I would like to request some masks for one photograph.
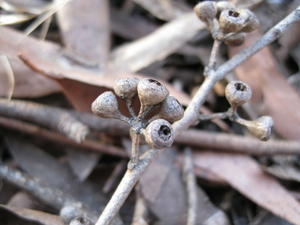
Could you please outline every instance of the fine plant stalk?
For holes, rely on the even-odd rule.
[[[220,46],[222,42],[218,40],[214,40],[213,46],[211,51],[210,58],[208,64],[205,69],[204,74],[206,76],[208,76],[209,75],[211,70],[214,71],[216,69],[217,63],[217,59]]]
[[[217,82],[226,76],[226,74],[248,59],[260,50],[275,40],[292,24],[300,20],[300,6],[296,9],[280,22],[272,28],[256,42],[242,51],[215,70],[211,70],[203,83],[195,95],[185,111],[183,118],[173,124],[173,127],[176,135],[177,135],[198,122],[199,118],[199,110],[209,93]],[[131,170],[127,170],[119,185],[97,221],[96,225],[109,225],[123,204],[133,188],[153,159],[158,155],[158,151],[151,149],[142,156],[137,165]]]

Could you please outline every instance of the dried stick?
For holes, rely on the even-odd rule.
[[[0,177],[13,184],[27,191],[46,203],[58,210],[60,210],[64,207],[74,205],[81,206],[76,213],[78,215],[95,221],[95,214],[89,210],[86,210],[82,205],[82,203],[77,201],[70,196],[66,193],[54,188],[50,187],[36,179],[20,171],[10,167],[0,162]]]
[[[96,141],[90,140],[85,140],[80,143],[75,142],[68,138],[64,136],[57,133],[52,132],[37,126],[24,122],[12,119],[5,118],[0,116],[0,126],[10,129],[13,129],[28,134],[33,135],[52,141],[56,143],[60,143],[71,147],[93,151],[100,153],[103,153],[118,156],[123,158],[127,158],[128,154],[122,149],[117,147],[106,145],[102,143]]]
[[[188,203],[187,225],[195,225],[196,223],[197,213],[198,209],[197,204],[197,189],[196,180],[193,167],[192,152],[190,148],[186,148],[184,152],[184,167],[183,169],[187,187]]]
[[[259,140],[250,137],[246,137],[221,133],[208,132],[190,129],[178,135],[176,139],[177,143],[183,144],[196,147],[203,149],[208,149],[218,151],[223,151],[242,154],[259,155],[268,155],[281,154],[285,155],[289,154],[293,154],[297,155],[300,154],[300,142],[296,141],[275,141],[271,140],[267,142],[263,142]]]
[[[219,151],[224,151],[244,154],[259,155],[290,154],[300,155],[300,142],[296,141],[283,141],[271,140],[267,142],[262,142],[253,138],[229,134],[211,132],[191,129],[190,129],[176,136],[176,143],[183,144],[190,146]],[[57,133],[52,132],[35,125],[13,119],[11,119],[0,117],[0,126],[10,129],[12,129],[23,132],[30,135],[35,135],[42,138],[80,149],[84,149],[109,154],[121,157],[129,157],[124,150],[117,147],[106,145],[97,141],[87,139],[79,143],[77,143]],[[112,135],[128,135],[128,126],[125,124],[113,119],[103,119],[87,113],[81,113],[60,109],[61,110],[71,114],[79,120],[90,127],[100,132],[105,131]],[[226,115],[222,113],[217,114],[205,115],[201,115],[199,120],[207,119],[211,119],[211,117],[222,117]],[[56,108],[48,106],[49,113],[52,108],[54,108],[53,114]]]
[[[275,40],[292,24],[300,19],[300,6],[296,9],[280,22],[272,28],[256,42],[247,48],[243,50],[228,61],[222,65],[215,71],[211,71],[193,98],[185,112],[184,117],[180,120],[174,123],[173,127],[176,132],[176,135],[185,130],[192,125],[198,120],[198,115],[199,109],[216,82],[220,80],[229,72],[263,48]]]
[[[279,37],[282,32],[286,30],[288,26],[300,19],[300,6],[276,25],[259,40],[255,43],[238,54],[226,63],[221,66],[215,71],[208,75],[204,82],[199,89],[186,110],[183,118],[172,125],[177,135],[189,127],[197,122],[199,115],[199,110],[203,103],[206,97],[213,87],[215,83],[224,77],[229,72],[258,51]],[[147,160],[141,160],[133,170],[127,171],[115,192],[97,221],[96,225],[108,225],[117,213],[131,191],[135,184],[143,173],[152,160],[158,153],[158,151],[150,150],[147,155]]]
[[[119,185],[100,216],[97,221],[96,225],[109,225],[125,201],[137,182],[140,178],[143,173],[150,164],[151,161],[158,155],[159,151],[157,150],[152,149],[148,151],[140,158],[140,159],[138,164],[132,169],[127,169],[127,170]]]
[[[0,99],[0,115],[12,118],[15,118],[29,121],[57,131],[63,134],[76,141],[76,142],[80,142],[85,139],[89,131],[88,127],[79,121],[70,114],[63,110],[56,108],[45,106],[38,104],[21,101],[13,100],[15,101],[9,101],[4,99]]]

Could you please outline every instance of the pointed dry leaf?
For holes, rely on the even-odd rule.
[[[187,198],[185,192],[184,186],[181,179],[180,174],[179,168],[175,165],[176,156],[175,152],[171,150],[162,152],[157,160],[153,161],[142,177],[140,181],[140,188],[142,194],[146,201],[147,205],[151,210],[159,219],[164,224],[184,224],[186,217],[186,206]]]
[[[90,1],[83,0],[73,0],[66,5],[57,13],[58,21],[66,49],[72,58],[87,65],[105,67],[108,58],[110,47],[109,0],[88,0]]]
[[[75,149],[71,149],[67,151],[67,156],[68,154],[67,160],[73,172],[78,178],[80,181],[84,181],[91,173],[97,164],[101,156],[101,155],[97,153],[85,152],[81,152]]]
[[[116,69],[123,71],[131,72],[135,72],[144,68],[155,62],[163,59],[172,53],[194,37],[198,31],[205,28],[205,25],[199,21],[193,13],[187,13],[179,18],[164,25],[155,31],[148,35],[138,40],[125,45],[119,47],[113,51],[111,56],[110,67]]]
[[[209,170],[219,176],[244,195],[262,207],[296,225],[300,225],[300,203],[282,186],[272,177],[264,173],[256,161],[247,156],[232,154],[206,152],[194,153],[194,162],[196,166]]]

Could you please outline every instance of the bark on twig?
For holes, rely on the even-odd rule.
[[[186,148],[184,154],[184,167],[183,169],[187,188],[188,202],[187,225],[194,225],[196,224],[197,212],[198,211],[197,206],[197,187],[196,180],[193,167],[192,153],[191,149]]]
[[[85,139],[89,131],[88,127],[76,119],[70,114],[64,111],[57,108],[52,108],[47,106],[43,106],[38,104],[14,100],[15,101],[9,101],[4,99],[0,99],[0,115],[7,117],[20,119],[28,121],[39,124],[43,126],[57,131],[63,134],[76,141],[76,142],[80,142]]]

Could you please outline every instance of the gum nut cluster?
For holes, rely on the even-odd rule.
[[[259,22],[256,16],[250,10],[246,9],[239,9],[235,7],[232,3],[225,1],[214,2],[208,1],[204,1],[199,3],[195,6],[194,10],[199,19],[208,24],[215,20],[216,20],[221,33],[223,34],[221,39],[226,43],[224,44],[235,46],[239,45],[243,43],[245,39],[245,33],[251,32],[258,28]]]
[[[137,95],[141,104],[141,109],[145,109],[146,107],[160,105],[160,110],[157,114],[160,119],[153,120],[151,123],[142,123],[145,124],[149,124],[144,129],[143,134],[147,143],[153,147],[158,148],[165,148],[170,146],[174,140],[174,133],[170,123],[172,123],[182,118],[184,111],[181,105],[176,98],[169,96],[169,93],[165,86],[155,79],[147,78],[142,79],[134,78],[126,78],[117,80],[114,86],[115,95],[113,92],[109,91],[102,93],[92,104],[91,109],[96,115],[107,118],[114,118],[119,119],[125,116],[119,111],[119,107],[116,95],[124,100],[131,100]],[[131,118],[131,120],[138,120],[141,118],[137,117],[135,118]]]
[[[239,81],[232,81],[228,83],[225,89],[225,97],[232,107],[237,107],[245,103],[250,100],[252,96],[252,92],[250,86],[243,82]]]

